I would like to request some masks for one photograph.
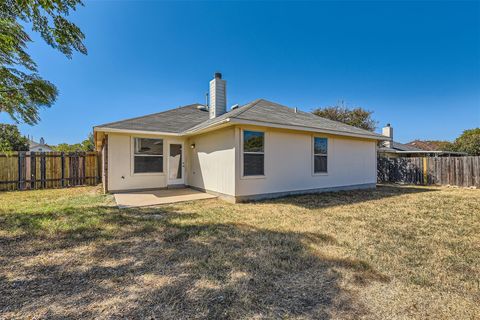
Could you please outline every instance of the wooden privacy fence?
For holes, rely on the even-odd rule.
[[[389,158],[379,157],[377,163],[377,176],[379,182],[432,185],[452,185],[464,187],[475,187],[480,188],[480,156],[468,156],[464,157],[435,157],[413,158]]]
[[[22,190],[48,188],[59,188],[76,186],[81,185],[95,185],[101,182],[99,155],[95,152],[79,152],[73,153],[51,152],[15,152],[11,154],[0,154],[0,190]]]

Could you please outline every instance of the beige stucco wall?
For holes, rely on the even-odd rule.
[[[168,143],[172,142],[177,143],[182,142],[186,139],[176,137],[153,135],[135,135],[116,133],[108,133],[108,191],[159,188],[163,188],[167,187],[167,179]],[[163,163],[164,173],[149,173],[133,174],[133,166],[132,151],[133,153],[132,141],[132,137],[159,138],[164,139],[164,158]]]
[[[310,133],[261,127],[243,126],[241,127],[229,127],[200,135],[186,138],[152,135],[136,135],[116,133],[108,133],[108,187],[110,191],[167,187],[167,166],[168,142],[184,142],[185,182],[184,184],[230,196],[244,196],[313,189],[342,187],[346,186],[372,184],[376,184],[376,142],[372,140],[349,138],[330,135],[316,135],[328,138],[328,174],[313,174],[312,140],[314,135]],[[133,174],[132,145],[132,137],[164,138],[164,173],[144,174]],[[243,129],[265,131],[265,177],[242,177],[242,168],[243,162],[241,140]],[[196,148],[190,148],[193,143]]]
[[[376,183],[376,142],[372,140],[366,140],[319,134],[315,136],[328,137],[328,174],[313,174],[313,158],[312,154],[313,144],[313,134],[292,131],[254,127],[238,127],[236,131],[237,160],[236,181],[236,196],[245,196],[250,195],[322,188],[329,188]],[[244,128],[265,132],[265,177],[242,177],[242,170],[241,135]]]
[[[187,145],[195,144],[195,149],[188,148],[188,152],[187,175],[188,179],[187,184],[191,186],[232,196],[235,195],[235,129],[232,127],[214,131],[189,138]]]

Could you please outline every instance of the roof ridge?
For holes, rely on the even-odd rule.
[[[186,134],[207,123],[209,123],[209,125],[213,125],[219,121],[230,118],[235,118],[239,115],[243,113],[251,108],[263,99],[257,99],[243,105],[237,109],[231,110],[217,117],[210,119],[210,118],[190,128],[186,129],[182,132],[182,134]],[[238,113],[233,115],[229,115],[228,113],[233,111],[238,111]],[[243,110],[238,110],[241,109]]]
[[[136,120],[153,116],[168,112],[174,110],[181,109],[194,106],[197,105],[202,105],[199,103],[194,103],[192,104],[186,105],[175,108],[170,109],[159,112],[149,114],[141,116],[130,118],[125,119],[117,121],[106,123],[99,125],[93,127],[102,127],[114,124],[120,123],[125,121]]]
[[[243,106],[244,107],[245,107],[244,109],[240,111],[241,110],[231,118],[236,118],[238,116],[242,114],[256,105],[260,102],[260,101],[265,100],[260,98],[252,101]]]
[[[348,132],[348,129],[351,128],[357,130],[364,131],[360,134],[372,135],[377,136],[382,136],[374,131],[370,131],[362,128],[357,127],[338,121],[333,120],[323,117],[318,116],[312,113],[313,112],[308,112],[301,110],[297,108],[297,114],[301,114],[307,116],[312,119],[319,118],[333,124],[341,124],[341,125],[346,127],[339,130],[338,129],[335,131],[342,132]],[[257,103],[261,101],[271,104],[275,105],[278,107],[284,108],[293,111],[296,109],[294,108],[271,101],[264,99],[258,99]],[[239,114],[235,116],[239,116],[241,114]],[[266,121],[261,121],[264,122]]]

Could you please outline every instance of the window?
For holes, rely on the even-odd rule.
[[[134,173],[159,173],[163,172],[163,139],[134,138]]]
[[[264,175],[264,132],[247,131],[243,131],[243,176],[253,176]]]
[[[327,138],[322,138],[314,137],[314,150],[313,154],[314,160],[314,173],[327,173],[328,143],[328,142]]]

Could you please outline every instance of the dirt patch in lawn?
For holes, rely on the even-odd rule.
[[[111,197],[101,195],[90,188],[3,193],[0,198],[0,318],[117,318],[198,319],[287,318],[301,319],[390,318],[475,318],[479,311],[479,240],[480,190],[464,190],[441,188],[403,188],[386,186],[373,191],[357,191],[293,197],[256,203],[232,205],[215,199],[153,208],[119,210],[113,206]]]

